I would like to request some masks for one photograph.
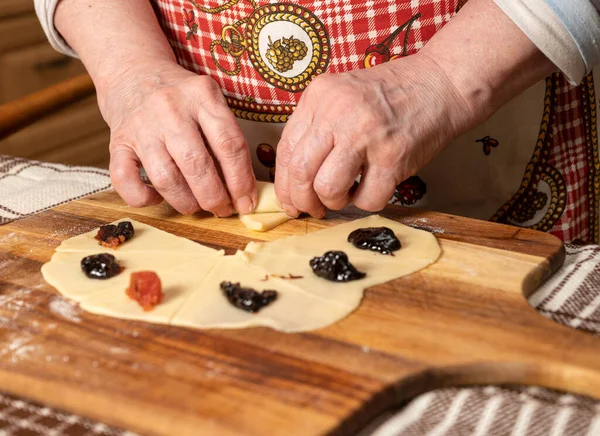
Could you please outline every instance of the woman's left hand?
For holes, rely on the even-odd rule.
[[[418,54],[369,69],[318,77],[309,85],[285,128],[277,149],[277,169],[275,185],[277,195],[287,213],[293,217],[304,211],[317,218],[324,217],[327,208],[338,211],[351,201],[362,210],[373,211],[382,210],[393,195],[395,188],[401,181],[414,174],[434,157],[469,124],[479,117],[476,108],[468,107],[463,97],[434,61],[423,55]],[[359,174],[362,180],[355,193],[351,194],[351,187]]]

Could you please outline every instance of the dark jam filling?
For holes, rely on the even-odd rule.
[[[132,223],[128,221],[123,221],[117,225],[109,224],[100,227],[96,236],[95,237],[102,245],[106,246],[115,247],[125,242],[133,237],[135,233]]]
[[[402,247],[400,242],[392,230],[386,227],[371,227],[358,229],[350,233],[347,240],[355,246],[356,248],[375,251],[385,255],[393,255],[393,252],[398,250]]]
[[[81,268],[87,277],[94,279],[107,279],[117,275],[123,270],[116,261],[115,257],[112,254],[104,253],[84,257],[81,261]]]
[[[221,289],[228,300],[232,305],[238,308],[251,313],[256,313],[276,300],[278,295],[277,291],[271,290],[264,290],[262,293],[250,288],[245,288],[241,287],[240,283],[233,283],[225,281],[220,284]]]
[[[331,281],[338,282],[346,282],[363,278],[367,275],[359,271],[350,263],[346,254],[340,251],[330,251],[325,253],[322,257],[315,257],[310,261],[310,265],[314,273],[318,276]]]

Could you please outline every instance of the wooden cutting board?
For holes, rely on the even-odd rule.
[[[164,205],[140,210],[126,207],[114,193],[103,193],[0,227],[0,389],[146,434],[183,435],[273,435],[352,434],[385,410],[426,391],[449,385],[501,383],[535,384],[600,398],[600,338],[555,324],[535,312],[524,299],[558,268],[565,257],[561,242],[546,234],[463,218],[390,206],[382,215],[436,233],[444,252],[438,263],[418,273],[368,290],[360,308],[349,317],[327,328],[305,334],[284,334],[265,328],[238,330],[195,330],[110,319],[87,314],[55,295],[54,289],[45,284],[40,273],[41,264],[49,260],[54,248],[63,240],[119,218],[130,217],[184,237],[232,252],[254,239],[272,239],[312,231],[365,215],[353,208],[323,220],[304,219],[292,221],[266,234],[250,233],[235,219],[217,219],[209,216],[181,217]]]

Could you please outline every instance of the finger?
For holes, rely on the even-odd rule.
[[[325,216],[326,208],[319,198],[314,188],[314,184],[316,176],[325,160],[333,148],[333,138],[328,134],[318,134],[313,129],[309,129],[296,146],[288,165],[290,197],[294,207],[300,211],[306,212],[316,218],[321,218]]]
[[[258,201],[255,177],[252,166],[252,162],[248,145],[234,115],[229,108],[218,86],[213,92],[218,93],[214,98],[216,104],[203,104],[198,107],[198,121],[206,138],[209,147],[218,162],[222,172],[228,192],[238,212],[242,214],[252,213]]]
[[[392,197],[397,183],[392,169],[372,166],[365,166],[360,183],[353,198],[354,205],[363,210],[373,212],[379,211],[386,207],[387,204]]]
[[[170,205],[179,212],[183,214],[192,214],[200,209],[199,205],[191,191],[185,179],[163,144],[157,143],[143,148],[140,157],[145,170],[153,186]]]
[[[230,198],[216,169],[215,164],[206,147],[199,131],[195,123],[190,121],[190,125],[182,125],[175,136],[168,137],[166,142],[168,151],[177,165],[181,173],[200,207],[220,217],[230,216],[234,211]]]
[[[285,212],[290,216],[297,217],[300,213],[294,205],[291,199],[289,171],[289,162],[298,143],[308,129],[312,118],[304,114],[300,106],[293,115],[290,117],[286,126],[283,131],[282,136],[277,146],[276,155],[275,192]]]
[[[116,191],[129,206],[136,207],[141,207],[158,204],[163,200],[159,193],[154,189],[145,184],[142,180],[140,174],[140,162],[133,149],[127,146],[113,146],[111,152],[109,170],[111,181],[113,186]]]
[[[314,182],[314,189],[320,200],[327,208],[334,210],[339,210],[345,207],[350,201],[352,195],[351,190],[360,172],[364,160],[364,156],[357,152],[355,148],[349,147],[336,146],[329,154],[320,168]]]

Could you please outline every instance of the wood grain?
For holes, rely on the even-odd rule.
[[[421,393],[442,386],[487,383],[512,383],[540,385],[600,398],[600,339],[556,324],[534,312],[523,296],[534,291],[564,260],[562,243],[548,234],[428,212],[390,206],[382,215],[436,233],[444,253],[437,263],[419,273],[369,289],[359,310],[333,326],[309,333],[288,335],[263,328],[239,330],[194,330],[104,318],[84,313],[75,308],[56,310],[66,303],[42,280],[39,269],[63,239],[92,229],[100,224],[127,216],[179,235],[232,252],[254,239],[272,239],[312,231],[364,215],[352,208],[322,220],[304,219],[289,222],[266,234],[249,233],[236,219],[218,219],[207,216],[182,217],[165,206],[134,210],[124,205],[114,193],[105,193],[68,204],[0,228],[0,264],[2,268],[0,302],[0,384],[5,390],[146,434],[290,435],[327,434],[353,434],[383,411]]]

